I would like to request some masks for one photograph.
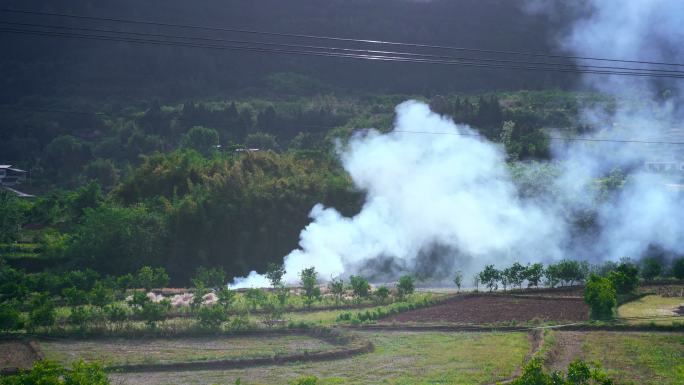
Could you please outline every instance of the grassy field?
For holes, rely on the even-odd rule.
[[[675,315],[675,310],[680,306],[684,306],[684,298],[680,297],[663,297],[659,295],[648,295],[637,300],[626,303],[618,308],[618,316],[622,318],[641,317],[654,317],[671,316]],[[672,319],[666,318],[654,321],[657,323],[672,324]],[[629,320],[630,323],[648,323],[653,322],[650,320]]]
[[[610,375],[617,379],[619,384],[642,385],[679,385],[684,384],[684,334],[648,333],[590,332],[582,335],[581,353],[584,359],[601,362]]]
[[[300,335],[283,336],[241,337],[214,337],[134,340],[130,339],[76,340],[61,340],[40,342],[42,349],[47,359],[55,360],[61,363],[68,364],[81,358],[88,361],[102,361],[110,365],[153,363],[165,363],[263,357],[268,357],[278,354],[310,352],[330,349],[334,347],[323,341],[311,337]]]
[[[324,379],[323,384],[476,384],[495,381],[510,376],[521,363],[529,348],[527,333],[477,333],[401,332],[367,333],[358,333],[374,342],[376,347],[375,352],[351,358],[325,362],[258,367],[240,370],[155,373],[115,374],[115,380],[123,380],[128,384],[233,384],[237,378],[241,378],[243,384],[285,384],[299,376],[314,375]]]

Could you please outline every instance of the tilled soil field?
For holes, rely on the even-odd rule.
[[[21,368],[23,369],[30,368],[34,361],[38,358],[33,350],[26,343],[17,341],[0,341],[0,370],[3,370],[15,368]]]
[[[503,295],[485,295],[467,295],[455,297],[435,306],[406,312],[386,318],[382,322],[419,322],[438,323],[442,322],[459,323],[492,323],[510,321],[529,321],[534,319],[545,321],[582,321],[588,319],[588,307],[581,299],[555,298],[542,299],[538,297],[530,298],[515,297]]]

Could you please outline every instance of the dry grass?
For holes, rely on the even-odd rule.
[[[623,318],[640,317],[654,317],[671,316],[676,315],[675,311],[681,306],[684,306],[684,298],[680,297],[663,297],[659,295],[648,295],[637,300],[626,303],[618,308],[618,316]],[[654,321],[657,323],[671,324],[673,319],[669,318],[665,318]],[[629,323],[650,323],[652,320],[630,320]]]

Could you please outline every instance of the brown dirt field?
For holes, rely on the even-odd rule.
[[[457,297],[446,301],[438,305],[426,308],[409,311],[386,318],[382,322],[426,322],[438,323],[442,322],[459,323],[494,323],[514,320],[519,321],[541,320],[546,321],[582,321],[588,319],[588,307],[581,299],[564,299],[552,298],[546,299],[513,297],[501,295],[478,295]]]
[[[0,341],[0,369],[13,368],[20,368],[25,369],[31,367],[33,362],[37,358],[35,352],[26,343],[17,341]]]

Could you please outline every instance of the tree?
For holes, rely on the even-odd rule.
[[[167,299],[157,302],[149,301],[145,302],[139,310],[139,314],[140,314],[142,318],[150,328],[155,328],[157,323],[158,322],[164,320],[171,308],[171,302]]]
[[[406,295],[410,295],[415,291],[414,279],[411,275],[405,275],[400,278],[398,282],[397,287],[399,298],[403,299]]]
[[[12,331],[21,329],[23,326],[23,320],[19,311],[15,307],[8,303],[0,304],[0,330],[5,331]]]
[[[510,267],[508,267],[500,271],[500,276],[499,278],[504,290],[505,291],[506,291],[509,284],[512,284],[512,281],[514,273]]]
[[[542,277],[544,274],[544,266],[540,263],[533,263],[535,264],[528,265],[523,273],[523,277],[528,281],[528,287],[533,286],[538,287]]]
[[[281,265],[273,263],[268,264],[266,272],[266,277],[270,280],[271,285],[274,289],[279,287],[283,284],[282,279],[286,272],[284,267],[281,263]]]
[[[479,292],[480,277],[479,273],[477,273],[472,276],[473,281],[473,285],[475,288],[476,293],[478,290]]]
[[[345,289],[344,288],[344,281],[340,278],[334,278],[329,282],[328,286],[330,293],[334,296],[336,305],[338,305],[341,301],[344,294]]]
[[[513,286],[517,286],[522,289],[522,284],[525,278],[526,267],[515,261],[509,269],[508,267],[509,283]]]
[[[309,268],[303,269],[300,273],[300,279],[302,287],[304,291],[304,295],[306,298],[307,305],[310,306],[314,299],[318,298],[320,295],[320,290],[317,286],[317,273],[314,266]]]
[[[56,310],[53,302],[50,298],[48,293],[37,293],[31,301],[30,306],[29,319],[29,326],[33,329],[38,326],[50,327],[54,324],[56,316]]]
[[[629,294],[634,293],[637,288],[639,283],[638,274],[638,268],[634,265],[630,263],[625,263],[623,262],[613,271],[608,274],[608,278],[612,283],[618,294]]]
[[[226,287],[224,287],[217,292],[218,304],[225,309],[230,308],[236,296],[236,292]]]
[[[366,279],[360,276],[351,275],[350,278],[350,284],[355,297],[358,299],[360,299],[368,297],[370,289],[370,285]]]
[[[223,268],[218,267],[216,268],[206,268],[203,266],[199,266],[196,270],[195,278],[192,279],[192,282],[195,287],[199,286],[216,289],[225,285],[226,274]]]
[[[646,280],[652,280],[661,275],[662,269],[662,264],[658,259],[653,257],[645,258],[642,263],[643,265],[641,272],[641,276]]]
[[[153,268],[149,266],[143,266],[138,272],[136,278],[138,285],[144,288],[148,292],[154,288],[159,288],[167,286],[170,280],[168,274],[164,268],[162,267]]]
[[[494,265],[486,265],[484,270],[479,273],[479,281],[483,284],[488,288],[490,293],[498,288],[498,283],[497,283],[501,276],[500,271],[495,268]]]
[[[454,278],[454,283],[457,287],[457,292],[461,292],[460,291],[462,284],[463,277],[463,273],[459,270],[460,271],[456,271]]]
[[[673,261],[672,268],[672,272],[673,276],[677,279],[684,279],[684,258],[678,258]]]
[[[378,299],[380,303],[385,303],[385,302],[389,296],[390,292],[389,288],[385,286],[381,286],[375,291],[375,295]]]
[[[181,146],[184,148],[190,148],[206,156],[216,151],[217,147],[219,144],[219,133],[214,129],[201,126],[193,126],[183,137],[181,140]]]
[[[592,318],[601,319],[606,319],[611,318],[613,314],[613,310],[617,304],[617,292],[611,280],[607,278],[592,274],[588,280],[584,290],[584,299],[590,308]]]
[[[280,148],[274,135],[266,133],[261,132],[257,132],[248,135],[245,140],[245,145],[249,148],[253,148],[263,150],[269,150],[276,151]]]
[[[109,288],[101,282],[97,282],[89,294],[90,303],[95,306],[102,308],[111,303],[114,299],[114,294],[113,290]]]
[[[24,213],[18,198],[15,197],[14,194],[4,189],[0,189],[0,243],[12,243],[18,240],[20,227],[24,219]]]

